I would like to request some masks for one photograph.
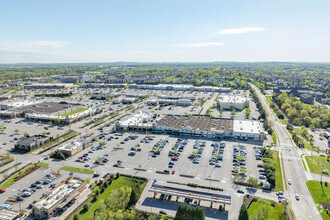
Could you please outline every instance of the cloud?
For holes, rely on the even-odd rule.
[[[253,27],[249,28],[240,28],[228,29],[224,29],[217,32],[219,34],[242,34],[251,32],[260,31],[267,30],[264,28],[260,28]]]
[[[65,45],[69,43],[67,42],[47,41],[28,41],[24,42],[10,42],[0,43],[0,51],[15,52],[39,52],[46,51],[52,49],[57,49],[61,48]]]
[[[196,43],[180,44],[175,44],[170,46],[179,47],[205,47],[218,46],[222,46],[223,44],[224,43],[216,42],[206,42],[202,43]]]

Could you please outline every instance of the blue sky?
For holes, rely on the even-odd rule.
[[[0,10],[0,63],[33,62],[37,63],[72,62],[114,62],[118,61],[163,62],[253,61],[293,61],[330,62],[330,0],[280,0],[276,1],[264,0],[202,0],[120,0],[116,1],[108,0],[58,0],[54,1],[36,0],[2,0]]]

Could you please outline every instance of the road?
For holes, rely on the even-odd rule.
[[[312,198],[306,185],[307,177],[303,166],[302,161],[299,155],[298,150],[294,145],[289,134],[284,126],[277,118],[268,105],[265,97],[256,86],[250,84],[257,93],[261,102],[265,109],[268,114],[268,119],[274,122],[273,127],[278,137],[279,145],[279,152],[281,155],[283,162],[282,170],[284,169],[285,176],[285,180],[287,184],[287,190],[284,195],[288,198],[292,205],[292,209],[297,220],[298,219],[322,219],[322,218]],[[295,198],[296,193],[300,198],[299,202]],[[290,186],[287,182],[291,180],[292,184]]]

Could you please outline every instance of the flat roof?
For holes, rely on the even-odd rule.
[[[212,118],[208,116],[200,115],[187,116],[173,115],[165,115],[164,117],[156,122],[156,125],[161,126],[174,127],[172,128],[180,129],[185,127],[189,127],[194,130],[200,130],[204,131],[207,130],[211,131],[215,130],[224,131],[232,130],[233,128],[233,119],[216,118]]]
[[[192,198],[207,201],[220,203],[231,204],[231,196],[227,195],[223,195],[215,193],[210,193],[201,191],[186,189],[179,188],[156,184],[157,183],[154,183],[150,186],[149,191],[162,193],[176,195],[181,196],[187,198]]]
[[[131,117],[124,121],[120,122],[121,125],[125,126],[132,125],[136,125],[142,123],[144,119],[147,119],[151,117],[152,113],[151,113],[147,111],[139,111],[139,112]]]
[[[74,191],[83,184],[83,180],[82,182],[81,180],[76,178],[72,178],[69,182],[70,183],[63,183],[52,191],[48,196],[38,201],[34,206],[38,208],[39,209],[43,208],[48,210],[49,209],[53,207],[55,205],[61,200],[72,193]]]
[[[50,114],[73,107],[80,106],[79,104],[75,104],[63,102],[50,102],[46,101],[44,102],[40,102],[28,105],[27,105],[20,107],[14,109],[17,110],[22,110],[20,111],[32,110],[37,113],[46,113]]]
[[[243,103],[249,100],[249,99],[243,96],[239,95],[221,95],[218,100],[223,103]]]
[[[258,134],[263,131],[260,122],[255,120],[243,120],[235,119],[233,128],[234,132],[239,132],[252,133],[256,133]]]

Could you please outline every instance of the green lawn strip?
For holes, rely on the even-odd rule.
[[[81,168],[72,167],[64,166],[65,167],[61,167],[60,169],[65,170],[77,172],[92,174],[95,172],[92,170]]]
[[[84,108],[71,112],[61,115],[62,116],[64,117],[67,116],[73,115],[84,111],[88,110],[88,108]]]
[[[34,164],[28,166],[22,170],[17,172],[6,181],[0,186],[0,188],[4,188],[3,189],[8,187],[13,184],[14,184],[14,178],[20,175],[21,174],[22,174],[29,168],[35,166]]]
[[[18,163],[17,163],[12,166],[5,169],[0,172],[0,174],[2,174],[17,166],[18,166],[23,163],[20,163],[22,162]]]
[[[270,96],[266,96],[265,95],[267,104],[270,104],[272,101],[272,97]]]
[[[284,211],[282,207],[279,203],[276,203],[276,205],[274,208],[271,204],[274,202],[263,199],[259,199],[257,202],[253,202],[248,210],[249,216],[257,216],[258,208],[265,205],[267,208],[268,212],[268,216],[272,217],[270,218],[273,219],[282,219],[283,215],[283,211]],[[261,202],[262,201],[264,202]]]
[[[0,163],[0,167],[4,166],[9,163],[13,161],[15,159],[11,157],[7,157]]]
[[[47,167],[50,165],[48,163],[38,162],[36,165],[38,166]]]
[[[274,160],[276,163],[276,169],[275,174],[276,184],[275,189],[279,191],[284,191],[283,184],[281,168],[281,164],[279,163],[281,163],[279,155],[280,154],[276,151],[272,151],[272,155]]]
[[[99,207],[99,203],[103,200],[105,201],[109,196],[112,190],[121,188],[123,186],[134,186],[133,179],[128,177],[121,176],[117,179],[112,181],[111,185],[106,188],[106,189],[99,197],[94,203],[90,202],[87,204],[90,206],[88,211],[86,212],[85,213],[80,211],[78,212],[79,216],[79,220],[89,220],[94,214],[95,210]]]
[[[324,163],[324,165],[323,169],[327,169],[330,173],[330,163],[328,162],[326,157],[314,156],[305,156],[305,158],[307,162],[308,166],[310,170],[310,172],[315,173],[321,175],[322,170],[322,166]],[[323,174],[323,175],[328,176],[330,175]]]
[[[274,144],[276,144],[277,143],[276,138],[276,136],[275,131],[272,131],[272,139]]]
[[[312,196],[315,203],[319,210],[321,215],[322,215],[323,219],[330,219],[329,215],[327,215],[326,210],[320,207],[320,202],[324,202],[330,204],[330,196],[329,198],[330,192],[330,185],[329,185],[326,187],[323,182],[323,184],[322,187],[319,181],[311,180],[309,181],[307,181],[306,184]]]

